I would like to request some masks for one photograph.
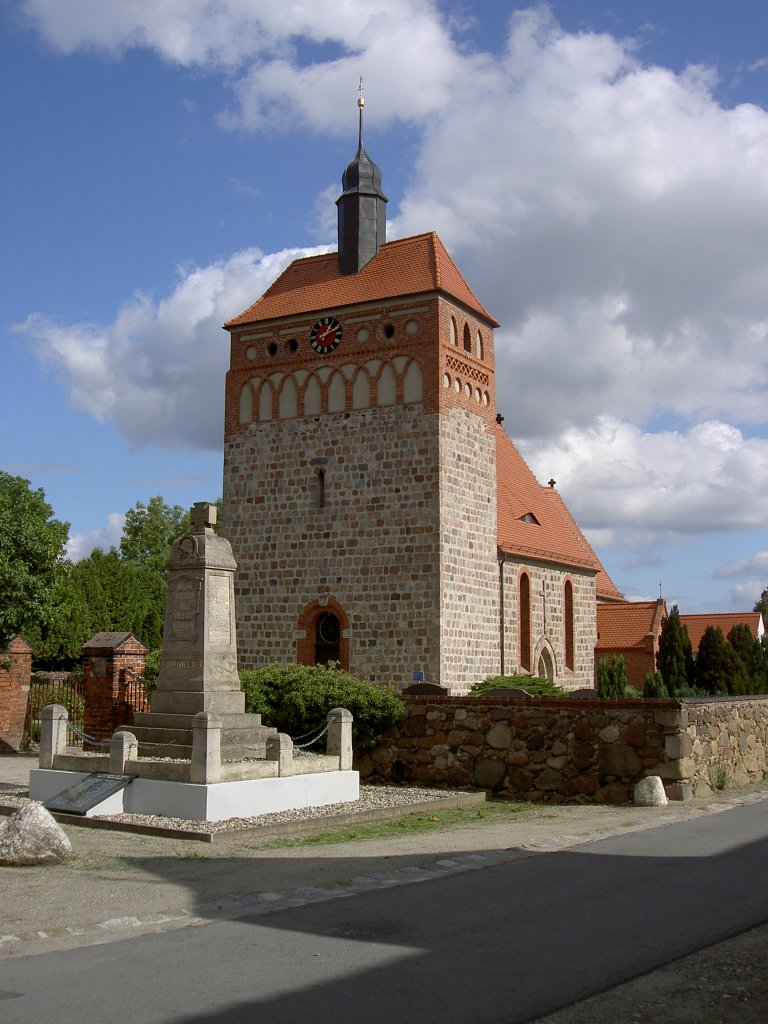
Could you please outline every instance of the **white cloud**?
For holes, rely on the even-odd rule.
[[[734,585],[730,588],[731,602],[734,607],[741,610],[744,609],[751,610],[761,597],[763,591],[768,585],[768,579],[764,578],[761,580],[753,580]]]
[[[289,110],[292,129],[301,121],[318,129],[347,128],[350,91],[362,73],[376,95],[379,124],[394,118],[417,119],[446,106],[466,75],[480,73],[484,60],[460,55],[433,0],[268,0],[136,0],[129,3],[105,3],[101,0],[25,0],[23,10],[49,44],[65,54],[91,48],[115,54],[136,47],[150,49],[167,61],[184,66],[227,72],[237,106],[223,119],[231,126],[254,128],[283,125]]]
[[[110,513],[108,518],[107,526],[84,533],[75,533],[70,537],[66,547],[68,558],[75,562],[87,557],[97,547],[107,552],[111,547],[119,547],[125,519],[125,515],[121,513]]]
[[[732,578],[750,575],[758,573],[768,581],[768,551],[761,551],[750,557],[726,563],[718,567],[713,574],[716,578]]]
[[[436,228],[455,254],[469,282],[502,326],[496,338],[498,402],[514,437],[551,436],[573,424],[586,427],[604,413],[643,422],[663,409],[685,418],[720,418],[743,423],[764,422],[768,387],[768,176],[768,113],[752,105],[723,109],[712,94],[713,74],[695,67],[680,75],[663,68],[642,66],[630,46],[606,35],[566,34],[548,14],[537,10],[514,17],[507,56],[495,66],[495,75],[466,80],[462,93],[429,126],[396,226],[401,234]]]
[[[125,438],[135,445],[159,444],[170,449],[220,448],[223,430],[224,379],[229,359],[228,338],[221,325],[253,303],[291,260],[324,249],[299,249],[264,255],[257,249],[249,249],[206,267],[180,270],[180,281],[173,293],[157,303],[139,294],[121,309],[113,323],[103,326],[58,323],[41,313],[32,314],[15,329],[29,338],[40,362],[56,371],[69,393],[71,405],[100,421],[111,418]]]
[[[768,510],[768,443],[743,426],[766,423],[768,389],[768,113],[747,103],[727,110],[714,98],[715,71],[693,66],[682,73],[643,64],[633,44],[604,34],[564,32],[544,7],[516,13],[503,56],[464,52],[435,4],[426,0],[284,0],[135,0],[130,4],[106,4],[98,0],[26,0],[25,8],[50,43],[65,52],[88,46],[114,52],[140,45],[173,62],[224,71],[237,102],[225,122],[254,130],[280,122],[282,110],[317,132],[348,124],[350,82],[362,71],[376,100],[377,124],[397,117],[422,123],[424,137],[391,234],[438,229],[479,297],[502,324],[496,338],[498,405],[511,436],[521,440],[541,479],[554,475],[579,521],[594,536],[622,537],[643,546],[703,531],[763,528]],[[218,325],[254,300],[294,251],[265,256],[255,250],[185,273],[174,294],[158,302],[136,296],[107,327],[61,325],[35,314],[22,326],[41,356],[61,373],[75,405],[97,417],[109,416],[132,442],[210,448],[220,444],[226,345]],[[655,433],[644,425],[661,413],[681,426]]]
[[[634,529],[633,544],[644,540],[637,527],[657,542],[708,531],[762,528],[768,520],[768,439],[743,437],[737,427],[713,420],[693,426],[686,434],[674,431],[648,433],[632,423],[602,416],[594,427],[570,429],[553,441],[523,445],[524,454],[541,480],[553,476],[580,525],[590,529]]]

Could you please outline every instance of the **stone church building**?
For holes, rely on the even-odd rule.
[[[488,676],[520,670],[552,678],[567,689],[593,685],[597,600],[622,600],[553,485],[541,487],[503,429],[497,410],[493,331],[498,324],[473,293],[436,233],[388,241],[380,171],[364,148],[362,99],[358,151],[343,175],[338,207],[338,252],[295,260],[251,307],[225,324],[231,335],[231,359],[226,388],[224,527],[239,566],[237,588],[240,661],[245,668],[272,662],[316,663],[336,659],[353,674],[404,687],[421,678],[459,694]]]

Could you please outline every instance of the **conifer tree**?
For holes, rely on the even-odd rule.
[[[628,684],[625,661],[622,655],[614,655],[609,658],[602,658],[598,664],[597,683],[598,696],[607,699],[623,698]]]
[[[749,626],[745,623],[739,623],[729,631],[727,639],[729,643],[746,667],[748,678],[748,692],[753,694],[764,693],[768,691],[768,656],[764,645],[753,635]]]
[[[731,645],[727,642],[721,628],[708,626],[705,630],[700,643],[696,663],[696,679],[697,687],[712,695],[723,694],[744,694],[749,688],[749,676],[746,666]]]
[[[663,620],[657,656],[657,667],[661,674],[669,695],[674,696],[679,692],[684,692],[692,686],[694,681],[694,672],[692,646],[686,627],[681,623],[678,606],[674,605],[670,612]]]

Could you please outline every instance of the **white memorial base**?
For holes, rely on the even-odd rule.
[[[118,793],[107,798],[84,814],[89,817],[126,813],[142,814],[202,821],[217,821],[238,817],[251,817],[263,814],[359,800],[359,775],[358,771],[344,770],[292,776],[219,783],[208,785],[138,778]],[[39,768],[30,770],[29,797],[43,803],[88,777],[87,773]]]

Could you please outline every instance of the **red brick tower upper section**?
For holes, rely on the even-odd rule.
[[[430,233],[385,243],[361,270],[352,274],[342,274],[336,252],[294,261],[255,304],[225,325],[232,335],[230,370],[227,379],[225,441],[246,430],[249,423],[339,413],[371,407],[421,402],[425,413],[465,407],[492,425],[496,412],[492,330],[497,324],[469,288],[436,233]]]

